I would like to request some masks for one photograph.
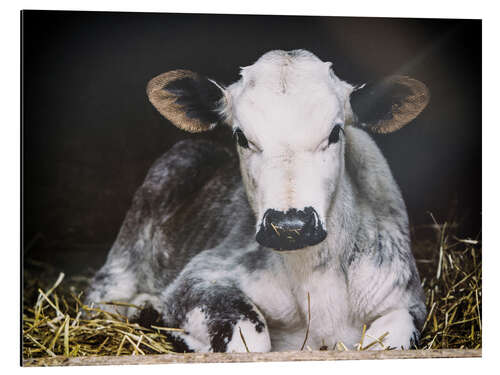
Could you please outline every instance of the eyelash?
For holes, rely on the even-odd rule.
[[[241,130],[242,129],[236,128],[233,133],[233,135],[236,141],[240,147],[244,148],[249,149],[249,144],[247,139]]]
[[[328,145],[333,144],[331,143],[336,143],[339,141],[340,137],[340,132],[344,133],[344,131],[340,124],[336,124],[338,125],[335,125],[330,134],[328,140]]]

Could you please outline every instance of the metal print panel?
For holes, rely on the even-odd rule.
[[[23,360],[25,365],[130,363],[132,356],[145,356],[137,363],[211,361],[462,356],[481,356],[481,20],[462,20],[35,11],[22,13],[23,101]],[[229,353],[205,357],[195,353]]]

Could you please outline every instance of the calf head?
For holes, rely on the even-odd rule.
[[[374,84],[367,84],[357,88],[339,79],[334,73],[329,62],[323,62],[306,50],[286,51],[272,51],[265,54],[253,65],[241,68],[241,79],[225,88],[215,82],[190,71],[176,70],[159,75],[149,82],[147,92],[150,100],[160,113],[178,127],[190,132],[199,132],[211,129],[220,123],[231,127],[237,144],[241,171],[250,204],[257,218],[256,239],[261,245],[278,250],[297,250],[318,244],[327,237],[326,217],[337,196],[339,184],[344,175],[344,130],[346,126],[359,126],[381,133],[388,133],[398,129],[410,122],[425,108],[429,99],[429,92],[423,83],[404,76],[393,76]]]

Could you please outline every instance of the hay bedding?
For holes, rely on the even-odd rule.
[[[426,295],[427,317],[422,332],[419,348],[426,349],[456,348],[467,349],[478,349],[482,347],[482,246],[479,235],[473,239],[461,239],[452,234],[445,223],[440,229],[438,240],[434,242],[424,241],[415,243],[413,249],[422,280],[423,287]]]
[[[157,326],[157,317],[137,307],[143,326],[116,313],[111,313],[82,305],[82,294],[90,279],[91,274],[66,277],[47,265],[28,260],[25,264],[23,310],[23,359],[61,355],[70,357],[74,356],[137,355],[171,353],[171,346],[162,333],[170,328]],[[463,239],[454,236],[445,224],[439,230],[435,240],[419,240],[413,246],[425,293],[428,312],[418,349],[481,349],[481,304],[482,290],[481,243],[479,238]],[[360,344],[350,350],[365,350],[383,344],[383,338],[368,338],[363,336]],[[341,342],[334,348],[321,348],[331,350],[349,350]],[[88,317],[82,318],[82,310],[90,313]],[[359,327],[363,334],[366,327]]]

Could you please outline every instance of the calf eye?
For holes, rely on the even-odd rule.
[[[343,132],[342,126],[338,124],[336,125],[335,125],[330,134],[328,140],[328,144],[337,143],[339,140],[341,130]]]
[[[237,128],[236,128],[233,133],[233,135],[235,138],[235,139],[239,145],[240,146],[248,149],[249,147],[248,141],[241,129]]]

